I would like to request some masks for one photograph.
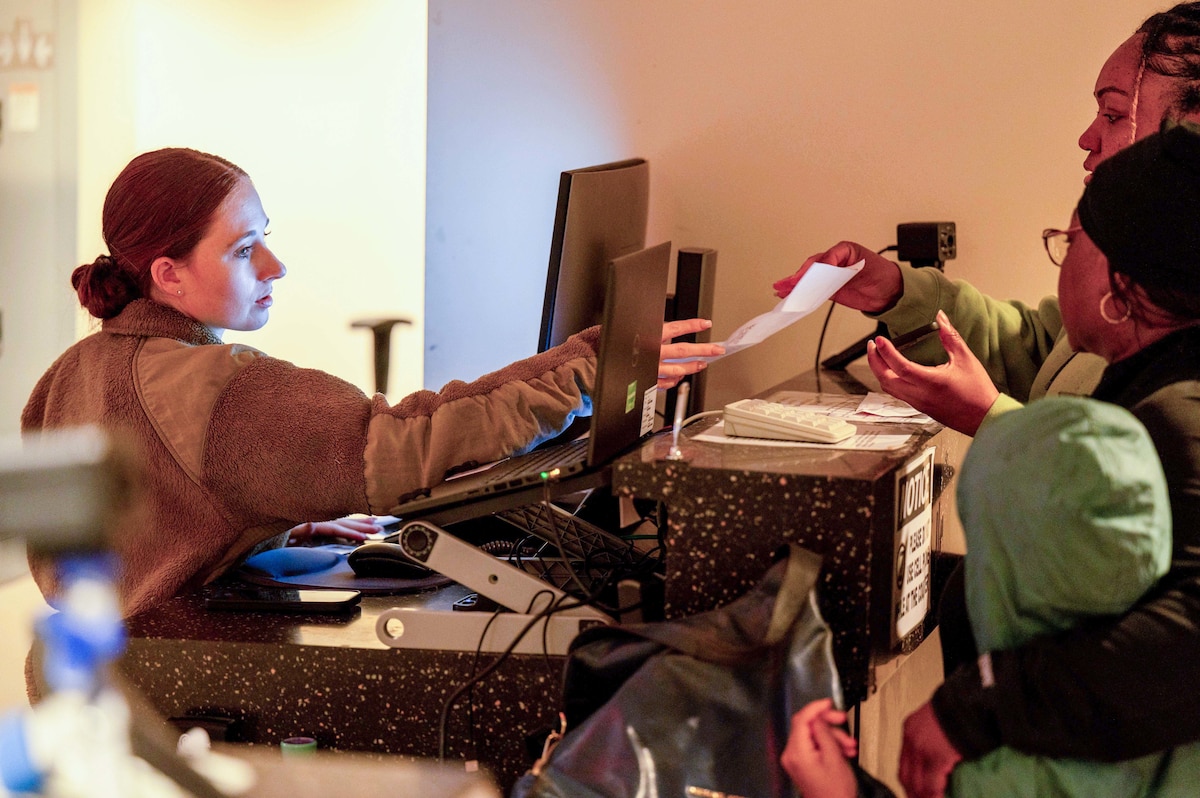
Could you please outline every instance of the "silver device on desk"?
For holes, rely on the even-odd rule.
[[[396,607],[382,612],[376,622],[376,633],[381,642],[393,648],[502,652],[515,643],[514,653],[565,655],[572,640],[583,629],[613,622],[605,613],[584,604],[551,585],[427,522],[415,521],[404,526],[394,540],[408,556],[510,610],[493,615],[485,612],[458,612]]]

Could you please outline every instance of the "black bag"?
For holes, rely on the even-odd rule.
[[[723,608],[677,620],[620,627],[597,627],[580,634],[572,644],[564,675],[565,736],[513,787],[512,798],[611,798],[709,796],[795,797],[797,793],[779,761],[793,713],[811,701],[829,696],[841,707],[841,689],[832,654],[832,634],[819,613],[814,587],[820,564],[819,556],[791,545],[753,590]]]

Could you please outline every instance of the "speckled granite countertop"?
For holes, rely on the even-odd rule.
[[[648,499],[661,499],[667,506],[665,573],[665,613],[672,618],[701,612],[729,603],[754,585],[769,567],[772,553],[785,543],[796,543],[824,557],[819,595],[822,612],[835,634],[835,652],[848,702],[857,702],[870,693],[874,665],[918,644],[927,630],[921,626],[904,640],[892,641],[890,631],[896,542],[895,471],[927,447],[935,446],[934,497],[947,495],[956,463],[961,462],[967,443],[965,436],[940,426],[880,425],[881,430],[913,432],[913,437],[901,450],[880,452],[717,444],[692,439],[717,421],[705,418],[686,428],[680,442],[682,461],[667,460],[671,437],[664,432],[613,465],[613,486],[616,491]],[[781,390],[814,391],[811,375],[772,388],[764,397]],[[867,387],[848,382],[831,384],[827,379],[823,387],[836,393],[866,393]],[[935,549],[944,519],[944,502],[934,499]]]
[[[495,657],[460,651],[391,649],[375,635],[375,620],[382,611],[405,604],[443,610],[468,591],[454,584],[439,591],[403,597],[365,597],[353,615],[336,616],[207,611],[198,596],[182,596],[129,620],[129,643],[120,669],[166,717],[229,721],[227,740],[276,747],[287,736],[315,737],[320,749],[352,750],[426,758],[438,755],[442,705],[470,676],[486,668]],[[447,760],[479,760],[493,772],[504,790],[529,766],[523,737],[555,722],[563,658],[517,654],[473,688],[470,709],[464,696],[449,713],[446,726]]]

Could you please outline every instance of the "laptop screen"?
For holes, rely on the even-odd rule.
[[[590,466],[604,463],[653,430],[657,397],[658,366],[664,316],[671,244],[666,242],[613,260],[608,268],[602,339],[598,361],[588,459]]]

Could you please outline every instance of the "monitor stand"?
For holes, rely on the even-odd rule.
[[[582,629],[614,622],[607,614],[579,602],[555,586],[485,552],[430,523],[416,520],[403,526],[395,541],[410,558],[474,591],[510,611],[496,613],[393,608],[382,612],[376,622],[376,634],[381,642],[392,648],[502,652],[511,647],[515,653],[565,656],[571,642]]]

